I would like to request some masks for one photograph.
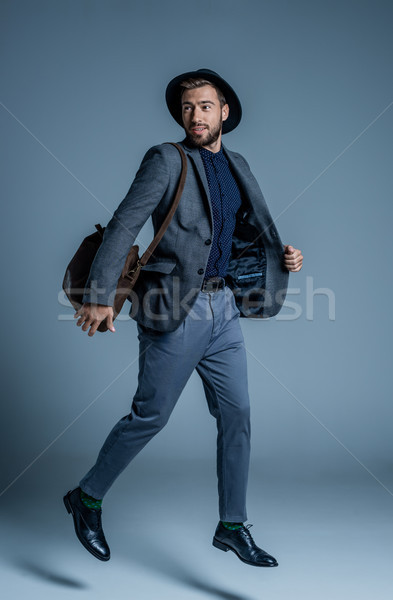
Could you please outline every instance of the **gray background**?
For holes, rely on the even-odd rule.
[[[261,522],[268,502],[271,511],[283,501],[283,508],[269,526],[279,552],[285,544],[274,537],[278,522],[290,524],[301,514],[293,508],[295,490],[309,500],[319,494],[328,508],[315,516],[316,521],[335,507],[345,523],[361,509],[354,502],[362,488],[372,495],[351,534],[355,552],[365,542],[352,536],[373,514],[383,514],[380,531],[386,534],[392,507],[392,412],[390,388],[392,168],[393,81],[391,76],[393,3],[378,1],[306,1],[206,0],[197,4],[180,1],[0,1],[2,217],[1,221],[2,331],[1,503],[13,539],[18,512],[27,509],[22,500],[29,494],[33,520],[42,504],[41,486],[59,506],[46,536],[78,569],[78,558],[59,547],[55,529],[64,518],[60,498],[90,467],[110,427],[128,411],[136,388],[138,348],[136,324],[125,315],[117,321],[116,334],[96,334],[92,339],[78,329],[60,291],[64,270],[77,246],[99,221],[104,226],[128,189],[145,151],[153,144],[181,139],[184,131],[171,119],[163,97],[168,80],[184,71],[205,67],[218,71],[238,91],[244,110],[241,126],[222,140],[229,148],[244,154],[257,177],[283,240],[303,250],[303,271],[290,275],[288,305],[271,320],[241,320],[247,349],[253,437],[249,517]],[[179,502],[171,519],[182,518],[181,530],[206,496],[198,493],[208,480],[210,531],[215,521],[215,424],[208,412],[200,380],[194,372],[167,426],[140,454],[111,491],[123,515],[133,489],[133,509],[143,521],[165,517],[162,494],[183,485],[191,486],[189,511]],[[46,590],[67,597],[86,584],[47,572],[19,557],[15,561],[37,580],[37,597],[44,598],[41,582],[46,580]],[[183,575],[190,589],[178,591],[182,599],[212,595],[239,600],[239,593],[225,596],[218,584],[190,585],[195,575]],[[68,520],[63,529],[71,548],[91,564],[93,559],[75,545]],[[143,250],[151,240],[152,229],[149,222],[137,238]],[[271,597],[288,597],[289,590],[278,577]],[[375,559],[382,542],[372,526],[366,545],[375,544]],[[315,597],[320,587],[304,586],[296,597]],[[376,581],[369,589],[359,580],[358,597],[376,591]],[[164,576],[179,572],[161,556]],[[329,493],[341,485],[346,493],[329,500]],[[14,593],[24,594],[15,574]],[[42,534],[38,524],[30,539]],[[161,592],[175,599],[175,590]],[[259,484],[266,495],[261,503]]]

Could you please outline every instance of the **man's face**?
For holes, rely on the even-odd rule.
[[[228,118],[229,108],[227,103],[221,108],[216,90],[210,84],[202,87],[190,90],[185,90],[181,98],[183,125],[187,136],[192,143],[198,147],[204,147],[215,152],[219,151],[221,146],[221,138],[222,122]]]

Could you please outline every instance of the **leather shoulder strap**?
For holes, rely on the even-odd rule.
[[[181,157],[182,167],[181,173],[176,193],[170,209],[165,219],[153,240],[140,259],[140,263],[143,267],[147,263],[150,257],[159,243],[168,227],[170,222],[171,221],[179,203],[184,188],[187,172],[187,158],[183,150],[179,144],[167,142],[176,147],[179,152]]]

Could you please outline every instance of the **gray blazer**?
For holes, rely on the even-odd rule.
[[[188,170],[185,186],[179,205],[167,230],[148,263],[142,270],[129,298],[132,302],[129,315],[143,325],[159,331],[174,331],[187,315],[201,288],[213,237],[213,217],[208,185],[203,164],[198,149],[189,147],[185,141],[179,143],[187,154]],[[237,213],[230,260],[225,281],[233,291],[241,317],[268,318],[278,313],[285,299],[289,273],[283,263],[283,246],[259,186],[244,157],[222,146],[241,191],[242,205]],[[151,147],[144,157],[130,189],[114,213],[105,230],[103,241],[94,259],[82,301],[112,305],[117,283],[127,255],[142,227],[151,215],[155,234],[168,212],[174,197],[181,170],[181,160],[178,150],[173,146],[165,143]]]

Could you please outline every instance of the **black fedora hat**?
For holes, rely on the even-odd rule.
[[[223,94],[229,107],[229,115],[226,121],[223,122],[222,133],[224,134],[229,132],[236,128],[241,119],[242,113],[241,105],[239,99],[231,86],[214,71],[207,69],[197,69],[199,70],[184,73],[176,77],[170,81],[166,89],[166,103],[171,114],[179,125],[183,126],[181,106],[181,90],[180,83],[185,80],[191,78],[203,78],[217,86]]]

